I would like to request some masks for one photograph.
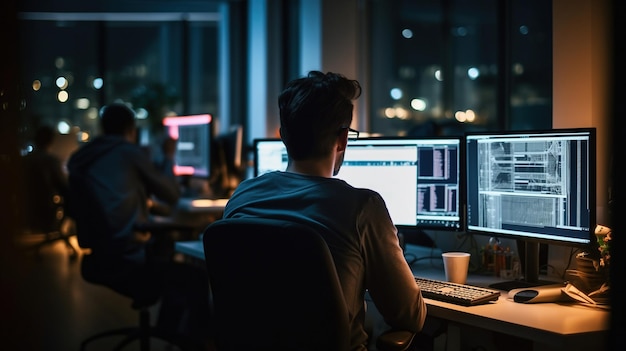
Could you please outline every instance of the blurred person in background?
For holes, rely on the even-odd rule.
[[[157,323],[158,328],[202,339],[208,316],[208,283],[204,272],[195,266],[173,261],[173,241],[168,227],[161,228],[151,221],[150,205],[152,196],[171,206],[176,206],[180,196],[180,190],[173,172],[173,162],[159,171],[147,153],[136,143],[137,128],[135,112],[122,102],[104,106],[100,111],[100,119],[103,135],[98,136],[72,154],[68,163],[70,195],[70,215],[75,219],[79,246],[90,249],[91,253],[83,255],[81,266],[81,274],[86,281],[106,286],[145,305],[152,305],[161,301]]]
[[[33,233],[46,233],[56,230],[62,217],[58,212],[62,206],[68,192],[68,181],[61,160],[50,151],[57,135],[56,131],[52,126],[42,125],[36,131],[34,137],[34,147],[33,151],[24,156],[22,160],[24,205],[24,225],[26,230]]]

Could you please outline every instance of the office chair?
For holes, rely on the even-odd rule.
[[[151,338],[159,339],[184,351],[201,349],[202,345],[171,331],[153,326],[151,322],[150,309],[160,301],[160,294],[155,294],[154,284],[150,284],[150,279],[141,279],[147,275],[141,273],[139,267],[137,274],[120,279],[119,273],[127,273],[134,267],[117,260],[110,261],[106,256],[102,261],[91,253],[82,254],[81,267],[81,275],[85,281],[108,288],[132,300],[131,307],[139,312],[139,323],[135,326],[119,328],[98,333],[83,340],[80,346],[80,350],[86,350],[89,345],[96,341],[113,336],[125,336],[113,350],[121,350],[132,342],[139,341],[140,351],[149,351]],[[71,184],[69,213],[75,219],[78,243],[82,248],[91,249],[95,241],[107,237],[106,228],[113,227],[107,222],[111,219],[102,216],[94,216],[93,213],[104,213],[103,206],[96,201],[90,201],[95,197],[91,195],[92,189],[89,182],[89,176],[85,174],[70,174],[70,180]],[[156,235],[166,235],[165,232],[184,229],[189,230],[187,225],[164,224],[163,226],[146,224],[141,226],[135,226],[135,231],[149,231]],[[162,233],[153,233],[161,229]],[[83,228],[90,228],[89,233]]]
[[[139,312],[139,321],[138,325],[134,326],[118,328],[101,332],[84,339],[81,343],[80,350],[86,350],[88,346],[95,341],[114,336],[125,336],[116,346],[113,350],[121,350],[132,342],[139,341],[141,351],[150,351],[151,339],[155,338],[177,347],[181,350],[199,350],[200,346],[192,342],[173,332],[156,327],[151,324],[151,320],[150,309],[158,303],[159,297],[146,291],[146,295],[130,293],[126,287],[111,279],[106,275],[98,271],[97,265],[91,255],[85,254],[81,264],[81,273],[84,279],[91,283],[105,286],[112,289],[122,295],[132,299],[131,307]]]
[[[205,347],[200,340],[193,340],[178,333],[151,324],[150,309],[159,302],[161,296],[154,294],[155,288],[150,277],[142,281],[143,274],[136,274],[131,283],[127,280],[119,281],[116,274],[112,277],[109,271],[125,271],[129,266],[122,266],[118,269],[111,269],[115,263],[111,262],[97,262],[96,258],[90,254],[85,254],[82,259],[81,266],[81,275],[88,282],[104,286],[132,300],[131,307],[139,312],[139,323],[135,326],[119,328],[98,333],[82,341],[80,350],[86,350],[87,346],[93,342],[100,339],[113,336],[125,336],[113,350],[121,350],[132,342],[139,341],[140,351],[150,351],[150,339],[159,339],[183,351],[192,350],[201,350]],[[168,223],[147,223],[135,226],[136,231],[150,232],[154,235],[165,238],[164,242],[169,242],[169,234],[188,231],[193,228],[184,224]],[[149,257],[154,250],[170,252],[166,245],[160,245],[152,244],[153,250],[146,250]],[[79,242],[86,242],[79,231]],[[159,255],[161,259],[167,258],[168,253]],[[147,259],[158,259],[153,256]],[[108,267],[103,271],[102,266]]]
[[[350,343],[350,329],[348,319],[348,312],[332,257],[327,244],[317,232],[307,226],[279,220],[252,218],[234,218],[215,221],[206,228],[202,236],[210,287],[210,300],[213,338],[217,351],[234,350],[348,350]],[[415,334],[407,331],[389,331],[377,338],[377,347],[379,351],[407,350]]]

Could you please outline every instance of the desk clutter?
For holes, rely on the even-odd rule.
[[[492,244],[487,244],[481,251],[482,257],[482,267],[483,271],[493,273],[494,275],[504,279],[518,279],[521,275],[521,265],[517,254],[508,247],[502,247],[497,243]]]
[[[566,271],[568,279],[572,286],[576,288],[576,296],[583,296],[583,302],[587,302],[592,304],[605,305],[610,305],[610,284],[609,269],[608,265],[600,265],[600,261],[589,256],[589,254],[583,252],[576,256],[576,269],[571,269]]]

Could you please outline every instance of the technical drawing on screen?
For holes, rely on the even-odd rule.
[[[555,130],[548,132],[533,132],[489,134],[480,135],[476,134],[466,135],[467,151],[467,216],[468,230],[481,231],[496,234],[508,234],[536,240],[553,241],[557,243],[586,244],[590,241],[590,229],[595,223],[595,151],[591,131]]]

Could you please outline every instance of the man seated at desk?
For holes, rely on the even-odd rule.
[[[167,237],[168,232],[159,232],[159,225],[151,224],[148,203],[149,196],[153,196],[173,206],[179,201],[180,191],[173,176],[172,165],[164,168],[165,173],[158,172],[146,153],[135,143],[136,131],[135,112],[123,103],[115,103],[102,108],[100,112],[100,123],[104,134],[85,145],[73,154],[68,162],[70,194],[70,214],[76,221],[78,241],[81,247],[90,249],[91,253],[83,256],[81,272],[85,280],[98,284],[102,284],[130,298],[153,301],[162,300],[158,323],[181,329],[183,309],[188,308],[203,319],[208,317],[208,307],[206,301],[208,290],[205,273],[195,267],[172,262],[173,240]],[[179,301],[194,301],[193,306],[182,306]],[[191,323],[191,327],[202,326],[201,321]]]
[[[352,333],[350,350],[366,350],[371,337],[365,327],[365,293],[367,289],[386,322],[393,328],[417,332],[422,329],[426,316],[426,305],[400,247],[396,229],[392,222],[382,197],[374,191],[354,188],[341,179],[332,178],[339,170],[346,150],[353,110],[352,100],[360,96],[361,88],[358,82],[338,74],[313,71],[306,77],[290,82],[279,98],[281,136],[286,146],[289,158],[287,170],[271,172],[243,181],[236,189],[225,208],[223,217],[257,217],[287,219],[321,229],[322,233],[335,233],[325,237],[335,262],[349,312]]]

